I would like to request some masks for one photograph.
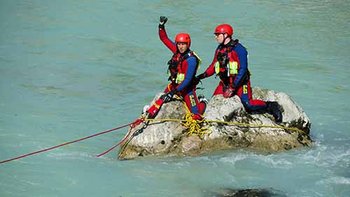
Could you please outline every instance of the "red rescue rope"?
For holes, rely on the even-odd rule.
[[[97,157],[100,157],[108,153],[121,144],[123,144],[129,137],[131,133],[131,130],[130,130],[124,138],[119,142],[118,143],[107,150],[97,155]],[[133,123],[130,124],[131,129],[135,127],[137,126],[145,120],[142,118],[138,118],[140,119],[136,119]]]
[[[114,128],[100,132],[92,135],[75,140],[67,142],[54,146],[40,150],[22,155],[9,159],[1,161],[0,160],[0,164],[5,163],[19,159],[33,155],[44,152],[54,149],[64,146],[81,141],[94,137],[104,134],[120,129],[131,125],[133,126],[137,124],[141,124],[140,119],[138,119],[133,122],[127,124]]]

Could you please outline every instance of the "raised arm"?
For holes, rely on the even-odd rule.
[[[164,26],[168,19],[164,16],[161,16],[160,18],[160,22],[158,27],[159,32],[158,30],[160,40],[163,42],[166,47],[174,53],[176,53],[177,50],[176,45],[174,42],[169,39]]]

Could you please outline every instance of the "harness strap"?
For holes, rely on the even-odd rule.
[[[183,55],[182,55],[179,53],[178,52],[174,54],[170,60],[168,62],[168,72],[170,75],[168,79],[168,80],[178,84],[179,83],[184,80],[185,76],[183,72],[182,74],[180,67],[181,69],[182,62],[192,56],[196,58],[197,62],[196,66],[196,70],[198,70],[201,60],[196,53],[190,50],[189,50]],[[179,75],[179,71],[181,75],[180,77]],[[180,54],[180,58],[179,56]]]

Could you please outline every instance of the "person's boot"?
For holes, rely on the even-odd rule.
[[[281,107],[277,102],[273,101],[268,101],[266,102],[267,108],[267,112],[271,114],[274,118],[276,123],[281,123],[283,118],[282,115],[282,109]]]
[[[208,101],[205,97],[204,95],[201,94],[199,95],[198,96],[199,105],[201,106],[197,106],[200,108],[200,114],[204,114],[205,111],[208,103]]]
[[[202,103],[208,104],[208,100],[206,99],[204,95],[200,94],[199,93],[198,98],[199,102],[204,102]]]

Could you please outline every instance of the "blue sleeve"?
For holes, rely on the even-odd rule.
[[[193,56],[186,59],[187,65],[188,63],[187,69],[185,73],[185,78],[183,82],[177,87],[177,91],[181,91],[186,87],[189,85],[193,78],[196,71],[197,59]]]
[[[234,81],[234,86],[237,87],[240,85],[241,85],[242,79],[243,81],[245,77],[248,72],[248,64],[247,57],[248,53],[246,49],[240,44],[239,43],[235,49],[235,50],[238,55],[240,65],[239,68],[238,73]]]

